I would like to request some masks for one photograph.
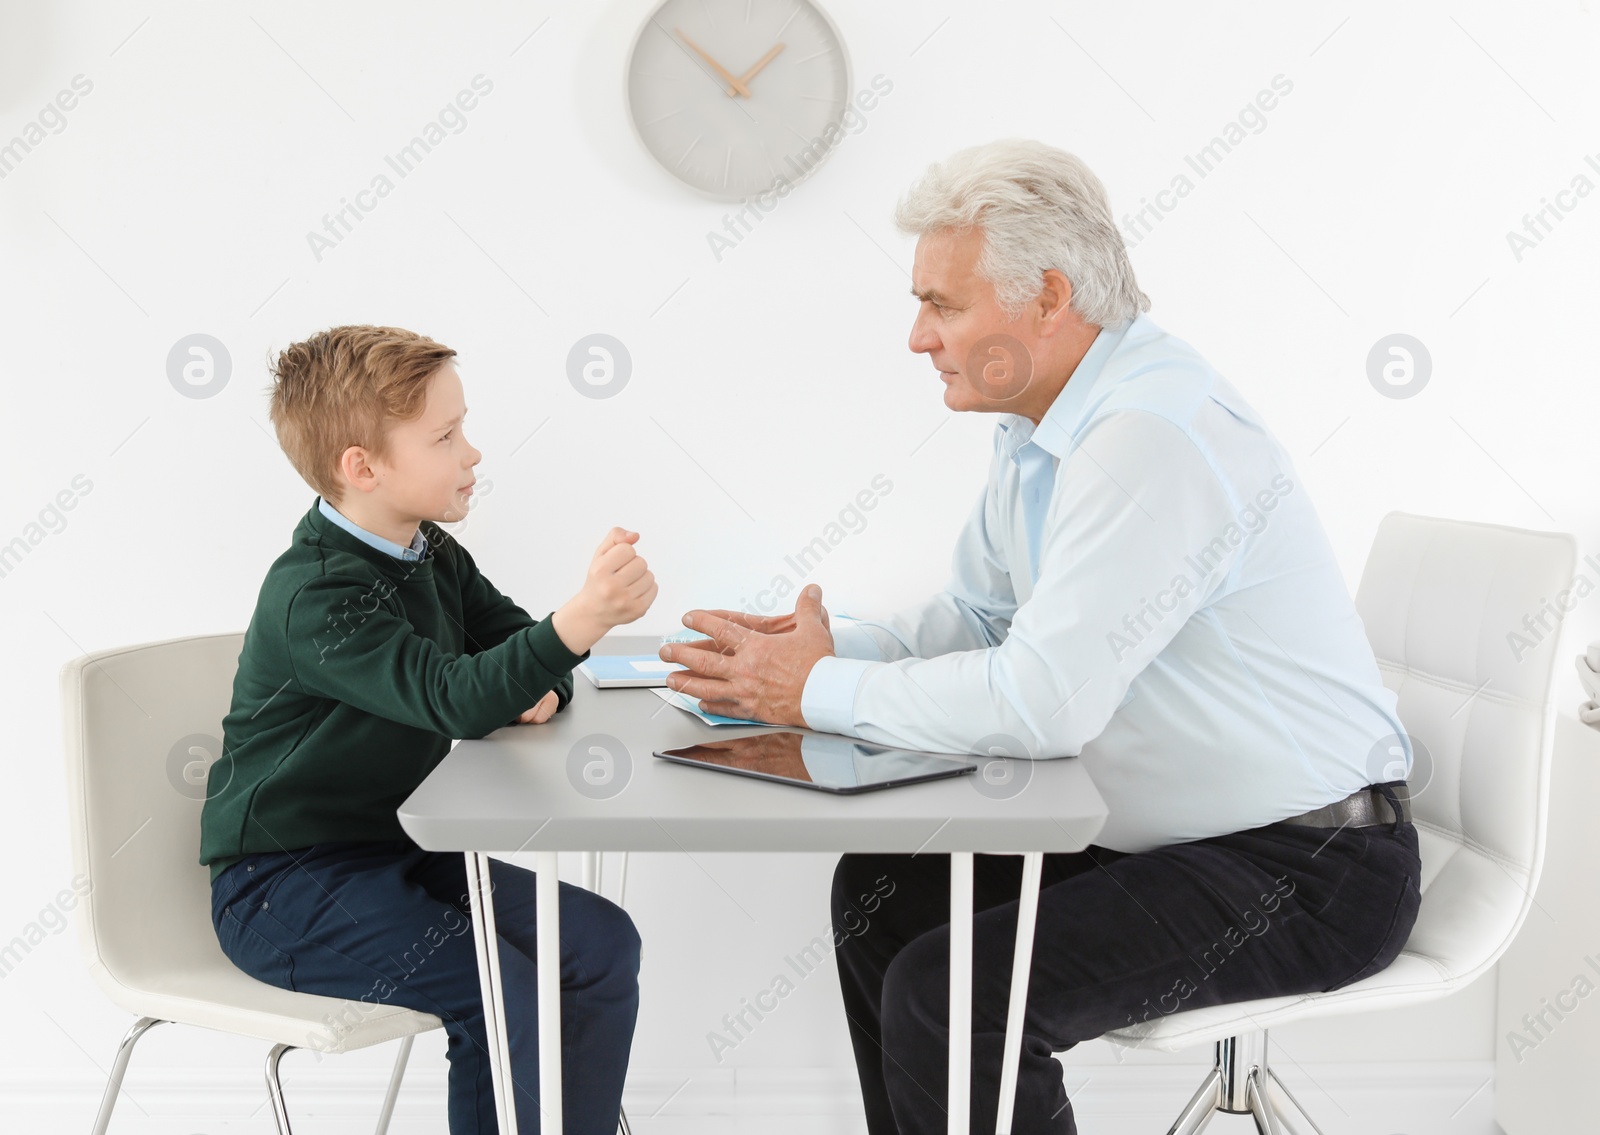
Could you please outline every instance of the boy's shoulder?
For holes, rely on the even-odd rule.
[[[352,586],[369,586],[381,572],[370,559],[352,550],[330,535],[327,524],[314,507],[294,527],[288,547],[272,561],[263,579],[257,601],[257,614],[264,608],[286,609],[307,585],[319,580],[335,583],[343,581]]]

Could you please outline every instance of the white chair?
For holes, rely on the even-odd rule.
[[[228,710],[242,633],[182,638],[100,651],[69,661],[60,673],[74,868],[91,886],[79,912],[79,934],[90,970],[110,999],[139,1018],[120,1044],[94,1128],[95,1135],[105,1135],[133,1047],[149,1028],[164,1021],[191,1024],[271,1041],[265,1072],[278,1130],[290,1134],[278,1072],[280,1058],[293,1047],[340,1053],[399,1038],[401,1043],[378,1122],[378,1135],[386,1132],[415,1034],[442,1026],[436,1015],[287,991],[260,982],[239,970],[222,952],[211,924],[209,870],[198,863],[199,821],[207,764],[220,753],[221,721]]]
[[[1417,750],[1410,783],[1422,865],[1420,913],[1401,955],[1385,970],[1335,992],[1254,1000],[1171,1014],[1105,1034],[1116,1045],[1170,1051],[1215,1041],[1215,1065],[1168,1135],[1199,1133],[1217,1112],[1251,1114],[1260,1133],[1294,1132],[1269,1092],[1269,1082],[1315,1130],[1319,1130],[1268,1065],[1267,1027],[1311,1017],[1400,1007],[1444,997],[1482,976],[1509,946],[1530,907],[1542,864],[1554,716],[1551,686],[1558,632],[1530,631],[1523,618],[1544,616],[1547,603],[1572,583],[1577,548],[1573,536],[1391,512],[1380,524],[1355,600],[1386,686],[1398,694],[1398,713]]]

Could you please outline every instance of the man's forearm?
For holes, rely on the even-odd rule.
[[[869,636],[878,653],[872,657],[884,661],[895,661],[902,658],[932,658],[949,653],[993,647],[1003,640],[1010,624],[1009,618],[983,611],[946,589],[918,605],[894,613],[882,619],[860,620],[863,625],[856,630]],[[850,657],[868,657],[853,650]]]

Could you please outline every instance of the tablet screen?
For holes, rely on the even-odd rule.
[[[832,792],[851,793],[958,775],[976,770],[977,765],[967,758],[892,748],[836,735],[777,731],[659,751],[655,755],[665,759]]]

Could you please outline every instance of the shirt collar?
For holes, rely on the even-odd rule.
[[[410,547],[404,547],[393,541],[375,534],[356,524],[319,496],[318,501],[320,512],[331,522],[342,528],[365,543],[398,559],[409,561],[421,561],[426,555],[428,542],[419,525]]]
[[[1065,385],[1036,426],[1029,418],[1019,414],[1003,414],[998,425],[1002,432],[1001,444],[1007,457],[1016,462],[1016,451],[1029,440],[1058,459],[1063,457],[1079,425],[1092,388],[1103,373],[1106,364],[1134,322],[1129,320],[1115,325],[1103,326]]]

